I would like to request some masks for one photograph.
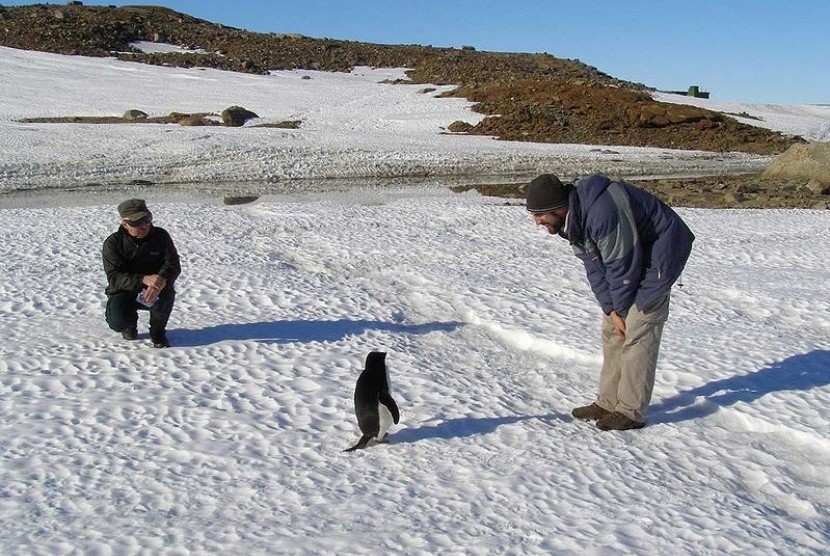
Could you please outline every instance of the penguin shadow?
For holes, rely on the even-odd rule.
[[[696,388],[679,393],[651,407],[650,423],[675,423],[708,416],[721,408],[740,402],[751,403],[767,394],[782,391],[805,391],[830,384],[830,350],[816,350],[803,354],[799,354],[775,363],[755,372],[735,376],[711,382]],[[703,398],[710,403],[699,404],[695,403],[698,398]]]
[[[512,416],[482,418],[464,417],[446,420],[439,423],[417,427],[406,427],[391,434],[388,438],[389,442],[397,444],[413,443],[428,439],[447,439],[462,438],[493,433],[499,426],[510,425],[531,420],[540,420],[549,424],[560,421],[564,422],[572,420],[561,412],[542,415]]]
[[[436,331],[451,332],[461,327],[464,323],[456,321],[408,324],[375,320],[357,319],[340,319],[336,320],[285,320],[266,322],[223,324],[199,329],[173,329],[168,334],[174,346],[179,347],[203,346],[223,341],[256,341],[269,344],[322,341],[338,341],[350,335],[359,335],[368,330],[385,331],[394,333],[425,334]]]

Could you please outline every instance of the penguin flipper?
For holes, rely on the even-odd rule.
[[[389,410],[395,424],[399,424],[400,415],[398,407],[394,400],[388,392],[380,392],[378,399],[379,403],[383,405]]]
[[[372,436],[367,435],[363,435],[357,443],[357,444],[343,451],[345,452],[351,452],[356,450],[365,448],[369,441],[371,440]]]

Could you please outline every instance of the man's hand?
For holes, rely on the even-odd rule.
[[[166,280],[163,276],[157,275],[147,275],[142,278],[142,282],[148,287],[144,291],[143,302],[148,305],[152,305],[155,301],[160,293],[166,285]]]
[[[609,316],[611,319],[616,333],[624,337],[625,337],[625,333],[626,327],[625,319],[612,310]]]
[[[160,290],[156,288],[151,288],[147,287],[143,292],[142,302],[146,305],[149,306],[153,305],[157,299],[160,293]]]
[[[166,285],[166,279],[160,275],[156,274],[152,275],[145,275],[142,279],[142,283],[150,289],[156,289],[159,293]]]

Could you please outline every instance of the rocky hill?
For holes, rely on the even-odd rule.
[[[254,33],[202,20],[164,8],[149,6],[38,5],[0,8],[0,45],[22,49],[91,56],[116,56],[122,59],[159,65],[208,67],[253,73],[284,69],[308,69],[328,71],[348,71],[358,65],[411,68],[408,75],[415,83],[458,84],[453,94],[476,102],[475,110],[490,116],[474,127],[456,121],[451,129],[521,141],[583,143],[777,154],[802,140],[740,123],[721,114],[688,106],[659,103],[652,100],[645,85],[618,80],[576,60],[560,59],[548,54],[480,52],[471,47],[447,48],[413,45],[383,45],[271,33]],[[170,43],[204,51],[199,54],[149,54],[136,51],[129,43],[140,40]]]

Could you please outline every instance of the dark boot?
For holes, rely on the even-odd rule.
[[[582,420],[588,421],[601,419],[611,414],[611,412],[603,408],[595,403],[591,403],[590,405],[574,408],[571,413],[573,417]]]
[[[152,344],[154,348],[166,348],[170,346],[169,342],[166,336],[166,332],[164,330],[158,331],[160,330],[151,329],[150,334]]]
[[[614,412],[601,419],[597,422],[596,426],[602,430],[624,430],[644,428],[646,422],[635,421],[623,414],[618,412]]]
[[[131,327],[121,331],[122,338],[125,340],[132,341],[137,339],[137,328]]]

